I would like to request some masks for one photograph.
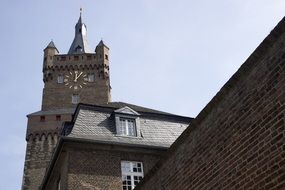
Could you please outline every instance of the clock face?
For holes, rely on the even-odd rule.
[[[65,86],[69,87],[70,89],[79,90],[77,89],[83,88],[84,85],[86,85],[88,80],[87,75],[86,73],[79,71],[70,71],[69,73],[65,75],[64,80]]]

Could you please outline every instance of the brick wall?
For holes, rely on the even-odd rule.
[[[249,58],[203,110],[172,146],[168,151],[166,157],[157,164],[145,178],[143,182],[137,186],[136,190],[153,190],[214,189],[285,189],[285,108],[285,21],[284,18]]]
[[[146,174],[149,171],[159,159],[166,150],[159,150],[139,148],[131,148],[112,145],[94,144],[84,143],[86,144],[69,143],[65,143],[61,149],[62,150],[57,157],[57,161],[52,167],[51,174],[48,175],[48,181],[42,189],[54,189],[60,177],[61,185],[61,189],[75,190],[82,189],[111,189],[122,189],[121,166],[121,162],[122,160],[143,162],[143,169]]]

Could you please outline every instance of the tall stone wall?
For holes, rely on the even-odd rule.
[[[55,134],[49,133],[50,134],[34,135],[36,136],[30,135],[27,141],[26,153],[24,171],[23,179],[22,190],[38,190],[44,176],[47,167],[51,158],[54,148],[57,144],[58,136],[55,132]]]
[[[138,190],[159,190],[224,189],[285,189],[285,78],[285,21],[284,18],[241,67],[202,111],[192,123],[172,146],[168,151],[167,156],[156,165],[135,189]]]
[[[57,143],[59,131],[61,131],[62,123],[66,121],[71,121],[72,117],[71,113],[60,113],[55,114],[34,114],[28,115],[28,124],[26,138],[27,144],[26,149],[26,153],[24,167],[24,171],[22,185],[22,190],[37,190],[41,183],[46,169],[48,165],[52,155],[55,147]],[[41,122],[41,117],[46,118]],[[60,119],[57,119],[57,116],[60,116]],[[70,112],[74,113],[72,110]]]

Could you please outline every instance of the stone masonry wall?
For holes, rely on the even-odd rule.
[[[219,92],[203,110],[172,146],[168,151],[167,156],[159,162],[135,189],[140,190],[186,190],[197,189],[201,190],[206,189],[257,189],[261,190],[276,189],[285,189],[285,78],[285,20],[283,19],[279,24]]]
[[[27,139],[26,154],[24,166],[24,172],[22,186],[22,190],[37,190],[41,184],[46,168],[48,165],[57,142],[58,138],[58,133],[62,127],[62,123],[66,121],[71,121],[71,114],[57,114],[53,115],[28,115],[28,124],[26,137]],[[56,120],[56,116],[61,115],[60,120]],[[45,116],[45,121],[41,121],[41,116]]]
[[[49,134],[47,135],[38,136],[40,135],[32,136],[31,135],[27,141],[26,153],[24,171],[23,179],[22,190],[38,190],[41,183],[45,173],[46,168],[48,165],[52,155],[54,147],[56,146],[58,137],[57,134]]]
[[[43,78],[45,85],[43,91],[42,106],[42,110],[48,110],[65,108],[76,107],[76,105],[72,103],[72,95],[75,94],[80,96],[80,102],[83,103],[93,104],[106,103],[111,101],[111,94],[109,74],[109,69],[108,50],[103,47],[97,47],[97,51],[100,53],[93,54],[71,55],[59,55],[45,56],[44,60],[43,69]],[[80,84],[75,90],[75,83],[73,83],[74,78],[74,72],[76,71],[84,73],[78,79]],[[89,74],[94,74],[95,78],[94,82],[89,82],[83,79]],[[69,79],[68,83],[62,83],[58,84],[57,79],[58,76],[63,76],[65,80]],[[48,60],[50,56],[51,60]],[[69,78],[65,77],[69,75]],[[73,73],[73,76],[70,75]]]

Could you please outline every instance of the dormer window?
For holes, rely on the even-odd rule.
[[[139,137],[140,135],[140,125],[139,116],[140,114],[130,108],[126,106],[127,107],[124,107],[114,111],[115,115],[116,127],[116,133],[118,136],[133,137]]]
[[[135,119],[131,118],[126,118],[120,117],[120,122],[119,131],[120,135],[131,136],[137,136],[136,128],[136,124]]]
[[[77,52],[82,52],[83,51],[82,47],[78,45],[75,50]]]

